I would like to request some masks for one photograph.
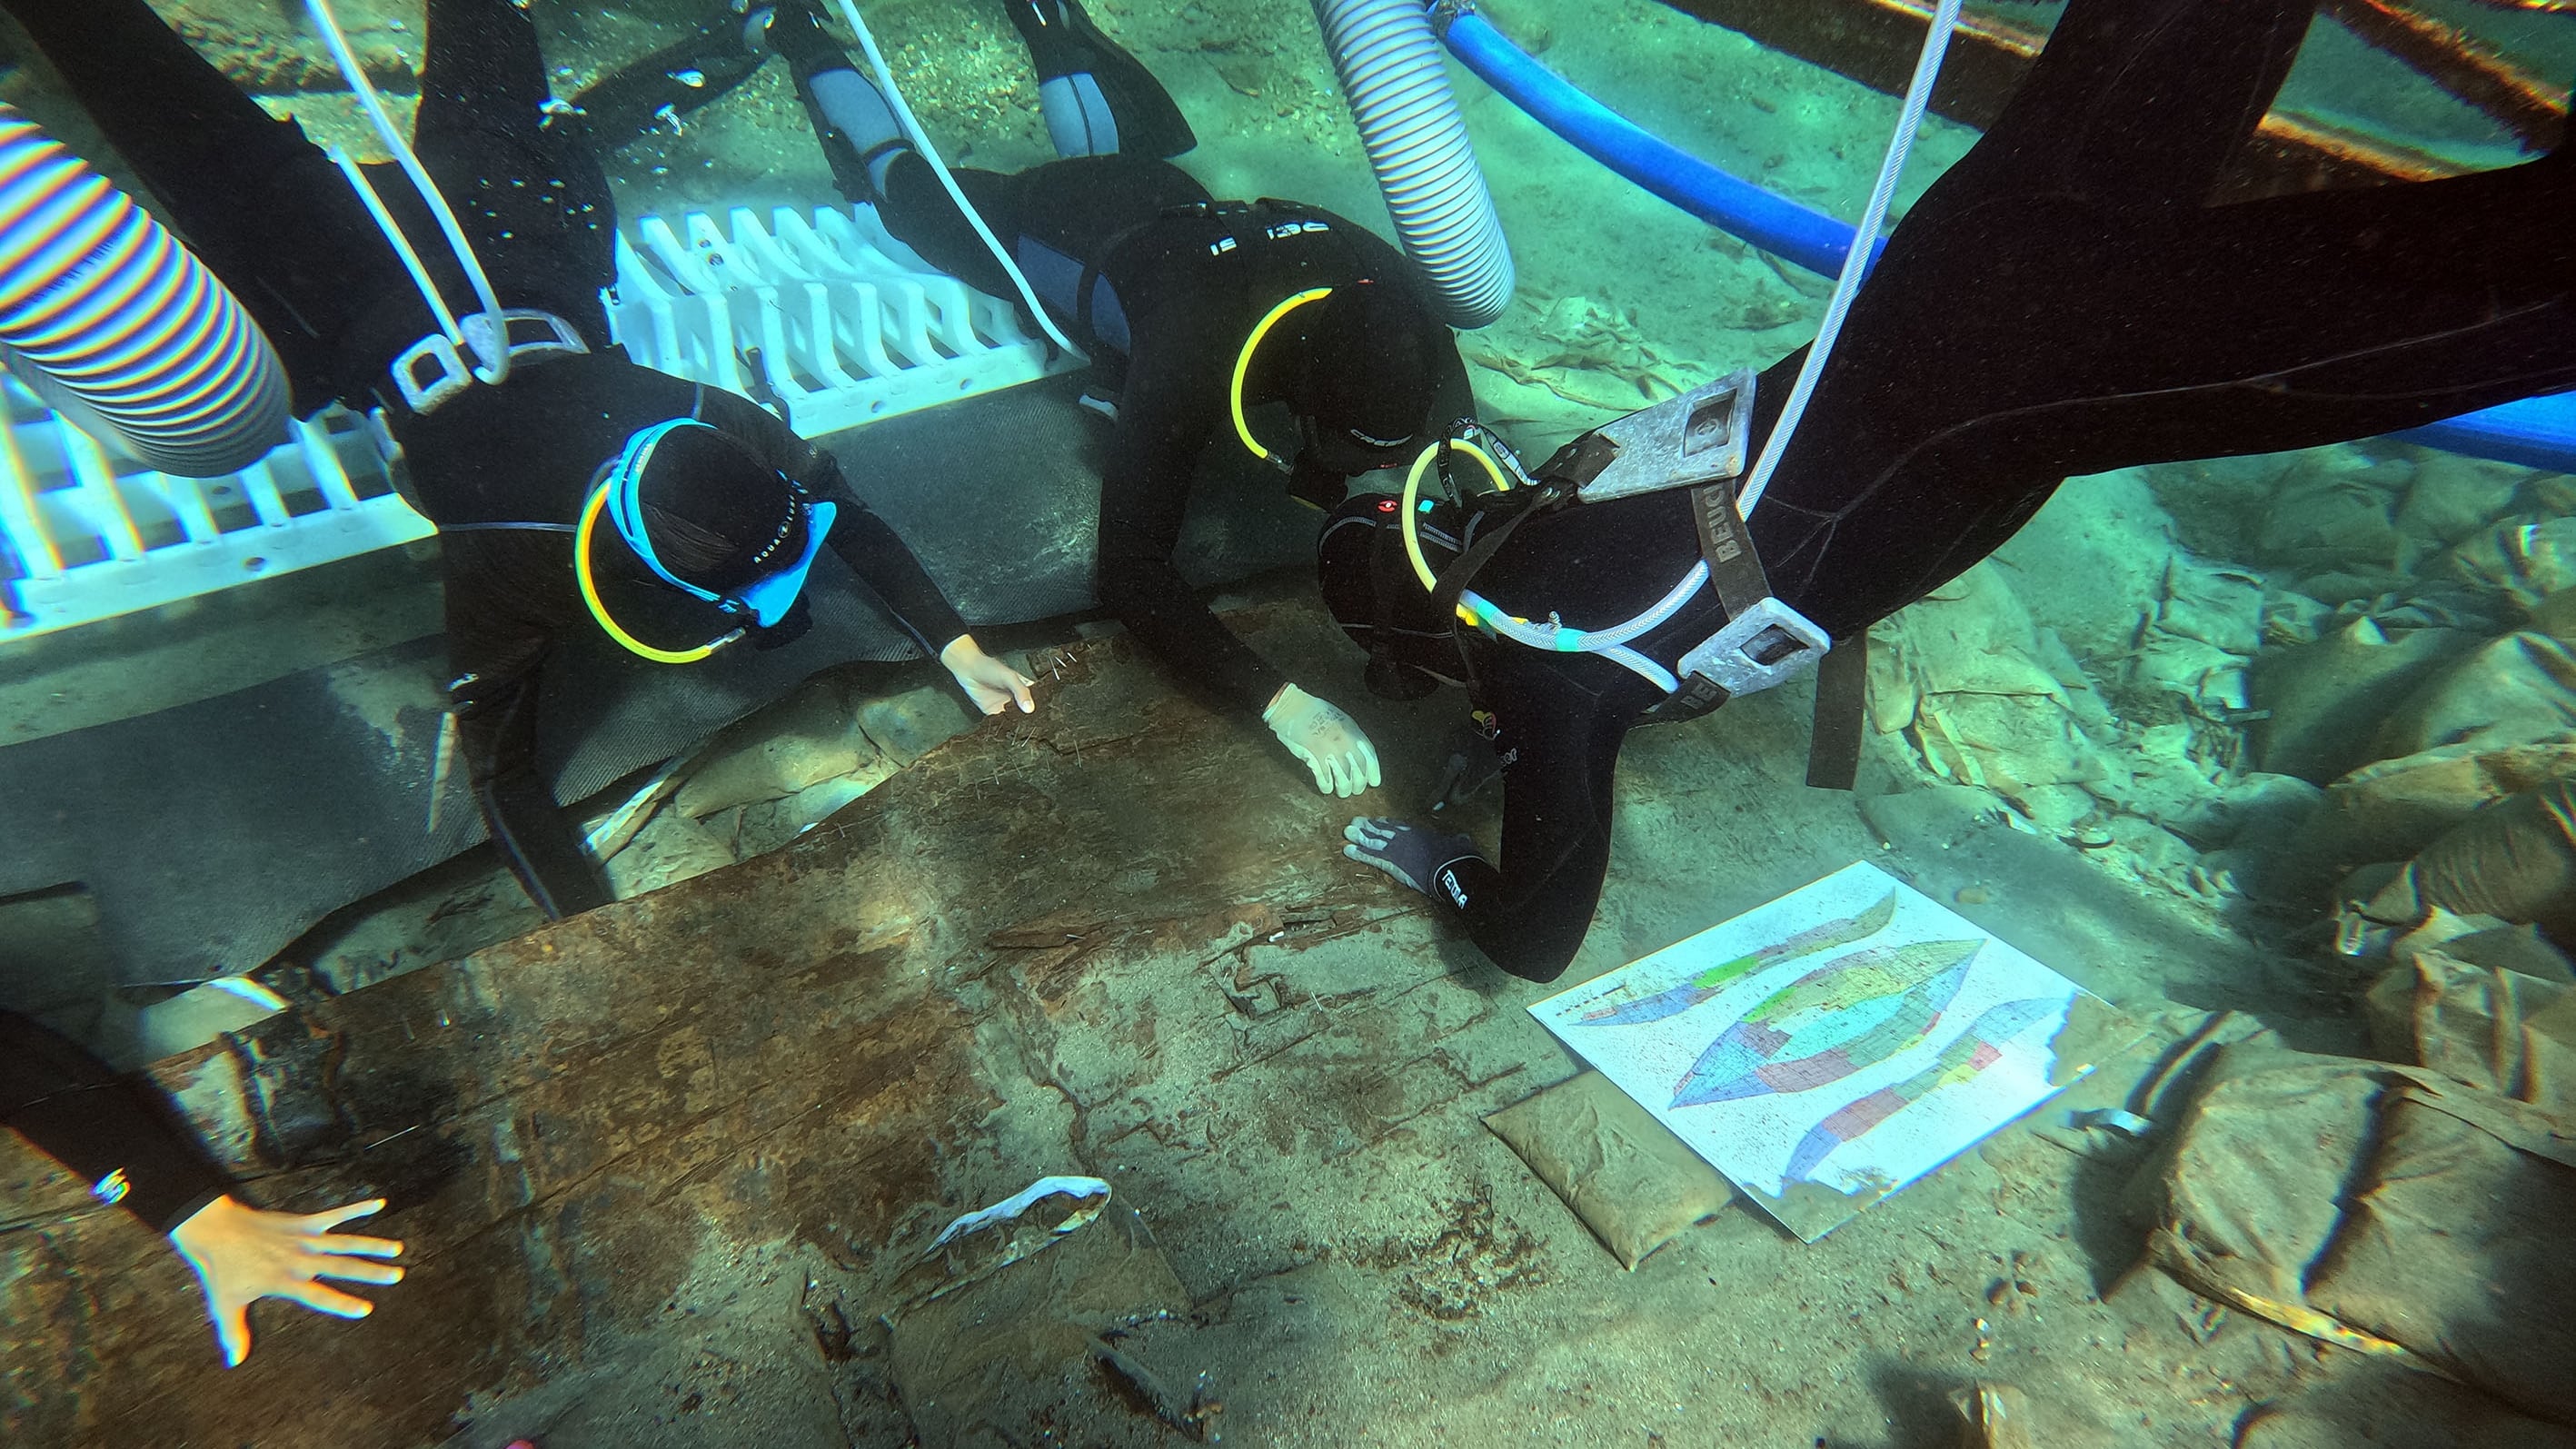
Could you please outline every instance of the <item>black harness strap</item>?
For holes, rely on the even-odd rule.
[[[1864,736],[1868,662],[1868,632],[1863,629],[1828,652],[1819,664],[1806,785],[1814,788],[1853,790]]]

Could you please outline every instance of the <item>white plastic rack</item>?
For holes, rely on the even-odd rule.
[[[776,404],[800,435],[817,437],[1080,366],[1025,329],[1012,306],[929,269],[862,208],[775,211],[766,225],[747,207],[730,210],[722,227],[704,213],[683,214],[677,225],[647,216],[617,238],[617,285],[604,295],[614,336],[638,363]],[[435,530],[401,500],[366,423],[336,409],[295,425],[291,438],[245,472],[211,480],[173,478],[112,454],[11,380],[0,380],[0,646],[425,537]]]
[[[706,214],[686,214],[677,230],[660,218],[642,218],[632,241],[621,232],[610,312],[612,332],[638,363],[782,405],[788,421],[802,436],[816,437],[1080,366],[1081,358],[1049,357],[1050,345],[1024,328],[1013,306],[930,269],[883,229],[871,207],[800,213],[782,207],[765,227],[749,208],[732,209],[723,230]]]

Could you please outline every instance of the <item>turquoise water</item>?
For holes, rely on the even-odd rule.
[[[1937,801],[1942,819],[2012,830],[2223,941],[2241,976],[2217,994],[2323,1049],[2364,1049],[2363,991],[2432,944],[2541,977],[2565,975],[2574,937],[2566,783],[2576,772],[2576,477],[2380,439],[2297,453],[2163,465],[2074,480],[1993,559],[1877,629],[1861,819],[1883,839],[1932,829],[1885,800]],[[1454,67],[1451,75],[1520,272],[1506,315],[1461,340],[1482,417],[1530,455],[1738,367],[1765,367],[1811,337],[1828,287],[1620,181]],[[417,541],[37,638],[0,638],[0,750],[137,720],[267,682],[336,671],[344,706],[374,723],[419,703],[367,694],[367,662],[437,634],[436,543]],[[1897,101],[1664,4],[1495,0],[1480,11],[1558,73],[1690,152],[1839,218],[1858,215]],[[875,680],[873,695],[808,688],[689,753],[713,785],[667,809],[641,773],[599,789],[580,813],[619,840],[610,879],[630,897],[774,850],[897,771],[895,752],[833,752],[857,720],[915,754],[972,723],[936,674]],[[1307,6],[1287,0],[1100,1],[1094,14],[1170,88],[1203,140],[1183,164],[1219,196],[1293,196],[1383,228],[1386,216]],[[618,149],[608,167],[625,220],[835,205],[832,181],[780,66],[677,125]],[[1050,157],[1023,51],[993,6],[963,0],[894,0],[868,12],[913,105],[951,162],[1009,171]],[[2277,109],[2443,168],[2489,169],[2527,154],[2500,122],[2321,19]],[[519,935],[538,922],[489,861],[468,859],[347,904],[308,963],[337,990],[355,989]],[[30,1008],[130,1062],[188,1049],[259,1017],[259,1008],[83,957],[80,974],[0,978]],[[361,155],[379,150],[305,35],[269,0],[187,0],[166,10],[270,109]],[[1694,823],[1657,795],[1622,826],[1604,938],[1644,950],[1704,925],[1676,886],[1703,868]],[[537,1],[557,94],[571,94],[703,17],[691,2],[598,7]],[[2537,77],[2576,71],[2576,19],[2452,0],[2430,11]],[[2212,1004],[2204,982],[2135,963],[2116,931],[2097,942],[2103,990],[2143,1007]],[[419,56],[419,7],[352,0],[340,12],[358,47],[397,79]],[[0,89],[113,176],[117,162],[22,56]],[[1924,124],[1893,217],[1975,144],[1973,129],[1935,116]],[[1793,778],[1796,730],[1762,713],[1745,763]],[[1999,3],[1973,12],[2043,31],[2056,7]],[[1062,620],[1038,626],[1031,643],[1077,637]]]

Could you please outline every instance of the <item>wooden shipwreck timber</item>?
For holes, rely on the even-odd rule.
[[[2485,115],[2534,151],[2556,144],[2566,125],[2566,90],[2524,70],[2467,31],[2390,0],[2324,0],[2319,11]],[[1665,0],[1671,7],[1890,94],[1901,93],[1920,47],[1932,7],[1904,0]],[[2362,184],[2375,179],[2421,180],[2457,173],[2461,166],[2427,152],[2286,109],[2268,115],[2234,176],[2236,198]],[[1994,119],[2045,41],[2045,33],[1994,15],[1963,17],[1932,97],[1933,112],[1961,124],[1983,127]]]

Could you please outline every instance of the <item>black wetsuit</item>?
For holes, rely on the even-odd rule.
[[[379,407],[408,464],[407,498],[441,529],[453,702],[472,784],[503,856],[540,906],[559,917],[606,901],[609,892],[558,810],[535,758],[534,694],[552,639],[593,627],[573,581],[570,532],[589,485],[635,430],[683,414],[716,424],[839,510],[827,542],[933,652],[965,629],[903,543],[842,484],[835,463],[749,401],[633,365],[611,342],[599,292],[614,279],[613,204],[588,131],[577,121],[547,124],[548,84],[532,21],[512,0],[432,0],[414,147],[469,234],[504,307],[539,307],[571,323],[593,351],[522,359],[502,386],[473,385],[425,416],[412,413],[389,378],[389,361],[436,326],[398,258],[342,175],[293,123],[272,120],[137,0],[5,0],[107,135],[158,196],[162,214],[256,317],[284,360],[300,415],[337,400],[361,410]],[[621,608],[640,616],[645,636],[694,644],[728,632],[715,607],[645,583],[640,563],[611,568]],[[450,300],[473,295],[412,187],[388,164],[367,169]],[[648,98],[622,93],[618,114],[649,113]]]
[[[92,1185],[94,1195],[123,1207],[154,1232],[166,1234],[232,1188],[229,1179],[177,1118],[167,1098],[147,1081],[118,1073],[72,1041],[15,1012],[0,1007],[0,1122]]]
[[[2576,144],[2503,171],[2209,206],[2218,173],[2264,112],[2306,33],[2314,0],[2073,0],[2023,85],[1985,136],[1909,212],[1864,288],[1751,532],[1779,598],[1842,640],[1954,578],[2011,536],[2068,476],[2157,462],[2286,450],[2396,430],[2576,383]],[[1478,859],[1456,868],[1464,908],[1431,891],[1506,971],[1544,981],[1564,970],[1589,926],[1608,861],[1613,776],[1621,739],[1661,692],[1637,674],[1598,656],[1545,653],[1470,632],[1460,645],[1414,586],[1391,646],[1446,675],[1464,668],[1500,726],[1507,796],[1500,870]],[[1534,515],[1474,580],[1476,591],[1515,614],[1598,630],[1641,613],[1700,558],[1688,494],[1679,491]],[[1325,540],[1328,595],[1363,643],[1375,638],[1360,528]],[[1724,622],[1707,592],[1633,647],[1667,668]],[[1759,380],[1756,455],[1804,357],[1777,362]],[[1363,503],[1345,516],[1371,524],[1386,516]]]
[[[1258,710],[1289,680],[1232,635],[1186,583],[1172,562],[1197,467],[1210,445],[1236,449],[1227,391],[1244,342],[1269,309],[1299,292],[1371,278],[1388,285],[1416,288],[1411,267],[1392,244],[1325,210],[1286,202],[1220,203],[1178,166],[1141,155],[1063,158],[1013,175],[959,169],[952,173],[1068,337],[1094,358],[1117,401],[1115,431],[1104,473],[1099,535],[1099,598],[1153,652],[1220,702]],[[951,201],[925,160],[906,152],[887,169],[879,211],[889,230],[933,265],[995,296],[1017,297],[1015,287]],[[1292,311],[1263,339],[1245,379],[1247,413],[1287,396],[1279,360],[1302,344],[1301,316]],[[1428,425],[1472,410],[1464,368],[1449,345]],[[1300,496],[1338,497],[1345,473],[1301,453]],[[1291,435],[1262,438],[1276,452],[1294,448]]]

